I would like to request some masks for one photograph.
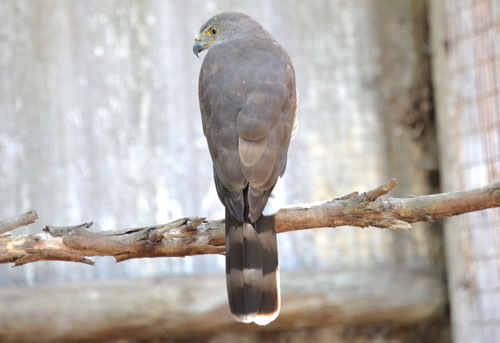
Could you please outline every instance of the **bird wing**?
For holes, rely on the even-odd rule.
[[[278,178],[283,175],[286,166],[287,152],[295,122],[297,102],[294,71],[288,55],[280,45],[271,41],[257,38],[240,39],[214,45],[205,57],[200,73],[199,86],[199,98],[204,131],[214,166],[214,175],[218,193],[221,200],[233,217],[243,222],[243,216],[245,203],[243,193],[247,188],[248,215],[253,223],[260,216]]]

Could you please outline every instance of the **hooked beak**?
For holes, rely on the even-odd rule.
[[[196,57],[200,58],[199,55],[200,52],[204,50],[204,44],[200,42],[195,42],[195,44],[193,46],[193,52],[196,56]]]
[[[199,55],[199,53],[205,49],[205,45],[201,40],[197,34],[195,37],[195,42],[193,46],[193,52],[196,56],[196,57],[200,58]]]

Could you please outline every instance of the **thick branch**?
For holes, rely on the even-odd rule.
[[[150,257],[185,256],[200,254],[219,254],[224,252],[224,220],[208,221],[203,218],[194,217],[180,219],[168,224],[114,231],[97,231],[91,229],[92,222],[70,227],[47,226],[44,233],[17,237],[11,236],[0,236],[0,263],[14,262],[16,266],[36,261],[47,260],[73,261],[94,264],[86,256],[114,256],[118,262],[131,258]],[[410,222],[431,221],[437,218],[456,215],[500,206],[500,182],[485,187],[472,190],[403,198],[379,199],[382,195],[387,194],[396,184],[396,180],[391,180],[385,184],[373,190],[360,194],[355,193],[323,202],[284,208],[276,214],[277,232],[281,232],[324,227],[351,226],[366,227],[370,226],[393,229],[411,229]]]

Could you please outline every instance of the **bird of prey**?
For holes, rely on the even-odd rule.
[[[264,326],[277,317],[280,307],[280,294],[275,215],[268,202],[276,182],[284,173],[287,161],[287,153],[295,124],[297,103],[294,69],[288,54],[257,21],[241,13],[228,12],[214,16],[205,23],[195,37],[193,51],[196,56],[203,50],[208,50],[203,61],[199,77],[199,101],[203,126],[213,164],[214,177],[218,195],[225,208],[226,280],[230,309],[236,320],[247,323],[253,322]]]

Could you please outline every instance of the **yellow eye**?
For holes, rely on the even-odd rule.
[[[210,35],[213,36],[217,35],[218,31],[218,27],[216,26],[212,26],[209,30]]]

